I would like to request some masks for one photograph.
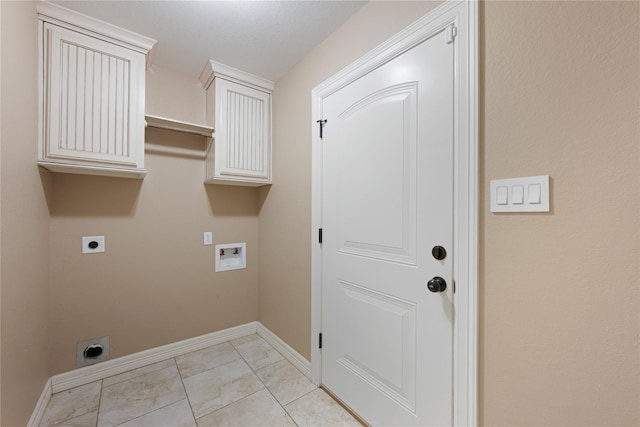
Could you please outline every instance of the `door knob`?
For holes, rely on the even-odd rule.
[[[446,281],[441,277],[437,276],[428,281],[428,289],[432,292],[436,293],[445,291],[447,286]]]

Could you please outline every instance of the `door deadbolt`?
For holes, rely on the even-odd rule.
[[[442,260],[446,258],[447,254],[446,250],[444,247],[437,245],[439,246],[434,246],[432,249],[432,256],[437,260]]]
[[[446,281],[441,277],[437,276],[428,281],[428,289],[432,292],[436,293],[445,291],[447,286]]]

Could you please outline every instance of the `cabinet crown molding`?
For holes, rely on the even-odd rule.
[[[133,32],[66,8],[44,1],[37,1],[36,6],[39,20],[53,23],[67,27],[71,29],[80,29],[85,32],[89,32],[102,39],[108,38],[110,42],[122,45],[124,47],[141,52],[146,55],[153,47],[156,43],[156,40]]]
[[[210,60],[209,60],[201,73],[199,78],[201,83],[205,90],[207,90],[215,78],[218,77],[256,89],[270,94],[273,90],[274,86],[274,82],[241,70]]]

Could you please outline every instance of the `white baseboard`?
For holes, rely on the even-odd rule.
[[[56,375],[51,378],[52,392],[56,393],[106,378],[164,360],[231,340],[256,333],[258,322],[252,322],[247,324],[188,339],[103,362]]]
[[[252,322],[246,324],[150,349],[118,358],[88,366],[53,376],[48,383],[49,396],[44,404],[42,411],[46,408],[50,394],[66,390],[100,380],[154,363],[175,357],[234,339],[257,333],[277,350],[299,370],[310,379],[311,377],[311,364],[306,359],[271,331],[259,322]],[[32,420],[37,415],[35,411]]]
[[[40,397],[28,422],[26,427],[38,427],[42,420],[44,414],[49,402],[52,395],[52,381],[50,377],[46,383],[44,387]]]
[[[308,378],[311,379],[311,363],[271,331],[259,322],[257,322],[257,333],[285,357],[290,362]]]

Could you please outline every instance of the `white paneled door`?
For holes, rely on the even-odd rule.
[[[453,278],[454,80],[454,46],[451,28],[447,28],[325,98],[322,103],[324,124],[322,146],[322,217],[323,231],[322,254],[322,384],[372,425],[403,426],[452,425]]]

